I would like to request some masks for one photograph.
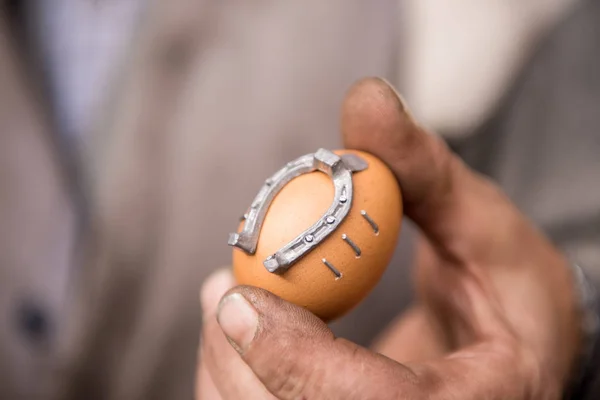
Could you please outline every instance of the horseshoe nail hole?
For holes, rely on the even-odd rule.
[[[310,235],[306,235],[304,239],[307,243],[312,243],[314,241],[314,237],[313,236],[309,234]]]

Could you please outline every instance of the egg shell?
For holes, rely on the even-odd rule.
[[[349,213],[333,233],[283,273],[270,273],[263,264],[264,260],[308,228],[324,215],[334,198],[334,187],[331,178],[323,172],[317,171],[296,177],[283,188],[273,200],[267,212],[260,234],[255,254],[250,255],[237,248],[233,249],[233,270],[238,284],[257,286],[271,292],[287,301],[306,308],[324,320],[329,321],[340,317],[361,302],[379,281],[392,257],[399,236],[402,213],[402,204],[400,188],[391,170],[378,158],[368,153],[352,150],[337,150],[335,154],[355,153],[368,163],[368,169],[353,173],[353,200]],[[352,247],[341,238],[344,234],[361,249],[358,257]],[[361,213],[363,209],[379,227],[377,233]],[[340,279],[323,263],[324,258],[341,273]]]

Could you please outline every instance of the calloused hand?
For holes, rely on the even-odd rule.
[[[322,321],[304,309],[288,303],[268,292],[254,287],[236,286],[228,270],[218,272],[205,283],[202,292],[204,322],[197,392],[197,399],[455,399],[470,400],[493,399],[559,399],[573,367],[580,342],[579,319],[573,280],[565,259],[490,181],[472,171],[450,152],[442,140],[426,132],[417,125],[394,90],[381,79],[368,79],[359,82],[350,90],[343,105],[342,128],[346,147],[374,153],[392,168],[402,188],[405,213],[422,232],[414,276],[418,295],[415,306],[395,324],[372,351],[335,336]]]

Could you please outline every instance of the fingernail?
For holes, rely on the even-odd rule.
[[[224,333],[235,346],[238,352],[243,353],[248,347],[254,339],[258,326],[258,314],[255,308],[239,293],[234,293],[224,298],[219,305],[217,319]]]
[[[216,271],[207,278],[202,286],[200,293],[200,299],[204,317],[210,316],[216,313],[218,305],[223,295],[230,289],[235,286],[235,281],[231,272],[227,267]]]
[[[384,83],[385,85],[389,87],[391,91],[395,96],[398,101],[401,111],[405,113],[408,117],[412,119],[412,114],[410,110],[407,105],[407,103],[403,97],[393,85],[386,79],[381,77],[377,77],[377,79]]]

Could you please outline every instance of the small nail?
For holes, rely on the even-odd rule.
[[[258,326],[258,314],[255,308],[239,293],[234,293],[224,298],[219,305],[217,319],[223,331],[238,352],[243,353],[248,347],[254,339]]]
[[[225,268],[216,271],[207,278],[202,286],[200,293],[200,299],[204,316],[204,318],[214,315],[216,313],[219,302],[224,294],[235,285],[235,281],[230,270]]]

